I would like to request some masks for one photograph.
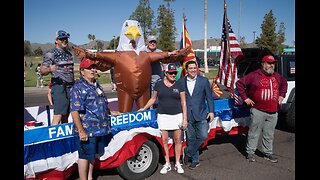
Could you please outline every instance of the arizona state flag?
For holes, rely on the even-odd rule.
[[[182,49],[187,47],[191,47],[189,53],[186,57],[182,62],[180,62],[182,65],[182,70],[181,77],[182,77],[186,76],[187,72],[186,71],[186,65],[185,67],[186,62],[190,61],[191,60],[196,62],[197,63],[193,48],[192,47],[192,43],[188,32],[185,24],[186,18],[184,14],[183,17],[183,25],[181,38],[180,45],[180,49]],[[197,72],[199,71],[198,64],[197,65]]]
[[[215,94],[217,97],[221,97],[223,94],[222,90],[221,90],[217,84],[217,77],[213,80],[212,85],[212,89]]]

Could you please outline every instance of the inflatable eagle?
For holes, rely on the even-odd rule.
[[[77,58],[81,60],[84,58],[88,58],[94,61],[97,66],[97,69],[101,71],[106,71],[113,67],[114,67],[114,78],[117,85],[118,107],[119,113],[132,112],[133,104],[135,102],[138,109],[142,108],[150,98],[151,70],[151,64],[158,61],[165,63],[174,62],[179,62],[186,57],[190,49],[189,47],[171,52],[146,52],[141,50],[144,46],[144,40],[139,22],[132,20],[126,20],[123,25],[118,46],[116,52],[91,52],[85,49],[75,46],[72,47]]]

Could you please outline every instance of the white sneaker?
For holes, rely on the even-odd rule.
[[[165,174],[169,171],[171,171],[171,165],[166,163],[163,167],[160,172],[161,174]]]
[[[175,166],[175,170],[178,171],[176,172],[180,174],[184,173],[184,171],[180,163],[176,163]]]

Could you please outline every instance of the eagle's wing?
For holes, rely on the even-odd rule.
[[[74,53],[75,56],[81,61],[85,58],[87,58],[94,61],[97,66],[97,69],[101,71],[106,71],[110,69],[110,68],[114,66],[114,63],[116,59],[116,52],[96,52],[96,53],[86,50],[86,49],[75,46],[72,46]]]
[[[149,55],[151,59],[151,63],[158,61],[162,62],[163,63],[178,62],[183,60],[188,54],[191,48],[189,47],[187,47],[180,50],[177,50],[175,54],[168,56],[168,52],[148,52]]]

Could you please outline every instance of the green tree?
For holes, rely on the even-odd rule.
[[[117,38],[113,38],[110,42],[107,48],[108,49],[112,50],[110,49],[116,49],[118,45],[120,37],[119,35]]]
[[[143,36],[145,39],[151,34],[155,31],[153,19],[154,19],[154,12],[151,7],[149,1],[150,0],[140,0],[138,5],[135,10],[130,16],[129,19],[138,21],[140,24],[143,32]]]
[[[282,50],[288,46],[282,44],[284,43],[286,39],[285,38],[285,28],[286,30],[284,23],[285,22],[281,22],[280,24],[278,33],[277,38],[277,44],[279,45],[277,51],[279,53],[284,51]]]
[[[175,26],[174,9],[173,11],[170,7],[170,2],[172,2],[175,0],[165,0],[165,2],[167,2],[166,6],[164,5],[163,4],[159,6],[158,10],[157,25],[159,27],[158,32],[159,30],[159,44],[158,42],[159,49],[161,49],[164,51],[171,51],[175,49],[176,28]]]
[[[29,56],[33,55],[33,54],[31,46],[30,41],[26,40],[24,42],[24,54],[25,56]]]
[[[281,23],[280,29],[277,35],[276,31],[275,33],[277,25],[276,19],[273,14],[272,10],[270,10],[264,17],[263,23],[261,24],[261,28],[262,32],[260,35],[260,37],[257,37],[256,42],[257,46],[261,48],[266,48],[270,50],[275,53],[278,53],[283,50],[282,49],[283,45],[282,44],[285,40],[284,36],[285,34],[285,30],[284,23]]]
[[[42,56],[43,54],[43,52],[41,48],[39,46],[38,48],[34,50],[34,55],[37,56]]]

